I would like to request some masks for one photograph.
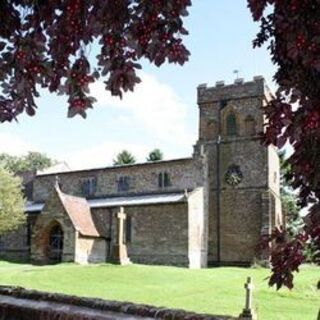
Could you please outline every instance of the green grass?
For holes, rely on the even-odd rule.
[[[244,306],[244,291],[243,286],[247,276],[252,276],[255,285],[254,296],[254,306],[259,316],[259,320],[296,320],[315,320],[320,304],[320,292],[315,288],[320,276],[320,268],[311,266],[304,266],[295,278],[295,288],[291,291],[282,288],[279,292],[269,288],[265,279],[269,274],[268,270],[260,268],[256,269],[234,268],[218,268],[198,270],[192,270],[180,268],[136,265],[124,266],[124,267],[106,264],[100,265],[81,266],[73,264],[63,264],[55,266],[35,266],[23,264],[13,264],[5,262],[0,262],[0,285],[16,285],[40,290],[51,291],[90,297],[99,297],[111,300],[128,301],[182,309],[204,313],[238,315]]]

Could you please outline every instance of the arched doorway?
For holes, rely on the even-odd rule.
[[[55,224],[51,229],[49,235],[49,250],[48,255],[49,263],[58,263],[62,261],[63,249],[63,241],[64,237],[62,228],[61,228],[60,224]]]

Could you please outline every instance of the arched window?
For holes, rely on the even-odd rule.
[[[228,115],[226,119],[226,132],[228,136],[233,136],[237,135],[237,129],[236,116],[232,113]]]
[[[161,172],[160,174],[159,172],[158,179],[158,184],[159,188],[165,188],[171,186],[171,183],[169,174],[166,172]]]
[[[61,262],[62,258],[63,250],[63,240],[64,236],[63,235],[63,231],[60,225],[56,224],[57,225],[54,225],[50,231],[49,236],[49,261],[53,263]]]
[[[246,135],[255,135],[256,133],[256,127],[255,129],[256,124],[254,118],[252,116],[248,116],[245,121],[245,131]]]

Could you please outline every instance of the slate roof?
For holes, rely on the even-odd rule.
[[[179,193],[173,193],[146,195],[140,195],[121,197],[110,197],[95,199],[86,200],[86,203],[88,204],[89,208],[106,208],[124,206],[145,205],[160,204],[186,202],[185,194],[182,192]],[[28,202],[25,209],[26,212],[38,212],[42,210],[44,206],[44,203],[38,203]],[[84,198],[80,198],[72,196],[67,196],[72,198],[81,199],[85,200]]]
[[[88,200],[91,209],[92,208],[115,207],[120,206],[148,205],[157,204],[161,204],[181,202],[185,202],[184,193],[171,193],[169,194],[163,194],[145,195],[141,195],[122,197],[111,197],[107,198],[95,199]]]

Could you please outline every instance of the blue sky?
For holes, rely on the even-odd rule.
[[[272,78],[275,69],[265,48],[252,50],[252,41],[258,29],[258,25],[252,22],[250,13],[246,6],[246,0],[228,0],[220,1],[206,0],[198,1],[194,0],[189,15],[185,22],[190,34],[184,41],[191,52],[190,61],[183,66],[165,65],[159,68],[143,61],[142,83],[138,86],[133,94],[127,94],[121,102],[118,98],[112,98],[105,92],[101,83],[97,83],[92,89],[99,101],[94,110],[89,112],[86,121],[79,117],[70,119],[66,118],[67,108],[66,99],[45,93],[38,100],[38,110],[35,117],[20,116],[19,123],[0,124],[0,152],[8,152],[14,154],[21,154],[29,150],[41,151],[58,160],[65,160],[74,168],[90,167],[108,165],[119,151],[125,148],[134,153],[139,161],[143,161],[149,151],[156,147],[162,149],[166,159],[192,155],[192,146],[197,140],[198,110],[196,102],[196,87],[203,82],[213,86],[217,80],[225,80],[227,84],[233,82],[235,78],[232,70],[239,69],[241,77],[250,80],[255,75],[263,75],[272,89]]]

